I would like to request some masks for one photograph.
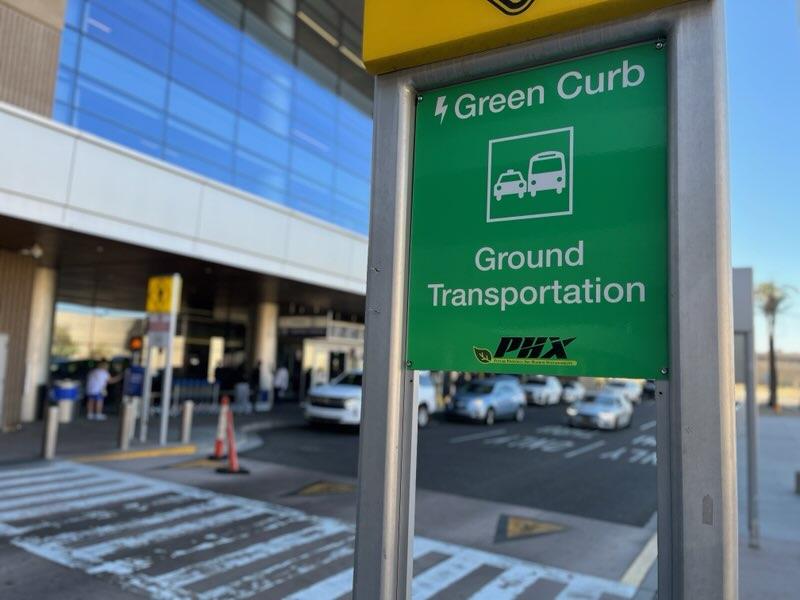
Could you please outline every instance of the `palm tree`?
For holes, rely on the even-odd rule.
[[[769,406],[774,409],[778,409],[777,392],[777,369],[775,357],[774,339],[777,315],[785,311],[788,307],[789,298],[797,290],[791,286],[782,286],[770,281],[760,284],[756,289],[755,294],[759,307],[767,320],[769,341]]]

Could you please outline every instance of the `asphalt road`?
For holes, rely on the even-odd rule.
[[[631,427],[621,431],[607,432],[569,428],[564,425],[564,406],[529,407],[523,423],[499,422],[492,428],[477,424],[453,423],[437,418],[419,436],[417,482],[419,488],[493,501],[514,504],[634,526],[644,526],[656,510],[655,404],[650,400],[636,407]],[[358,452],[358,431],[331,427],[313,427],[298,422],[261,433],[263,445],[245,455],[261,460],[351,477],[357,476]]]

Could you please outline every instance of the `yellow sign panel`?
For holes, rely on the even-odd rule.
[[[368,71],[377,74],[452,58],[627,17],[682,2],[687,0],[365,0],[363,59]]]
[[[148,281],[146,311],[152,313],[168,313],[172,311],[173,303],[173,293],[179,293],[179,290],[173,290],[173,283],[174,279],[173,275],[149,277]]]

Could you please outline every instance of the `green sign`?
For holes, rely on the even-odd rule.
[[[667,239],[667,113],[666,52],[661,43],[654,42],[426,92],[417,105],[411,230],[407,357],[413,368],[514,373],[663,378],[668,366]]]

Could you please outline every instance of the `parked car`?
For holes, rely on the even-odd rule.
[[[568,425],[611,430],[621,429],[629,426],[631,422],[633,413],[633,407],[631,403],[616,392],[601,392],[597,396],[577,402],[566,409]]]
[[[647,379],[644,384],[642,391],[642,399],[655,399],[655,391],[656,387],[655,385],[655,381],[651,379]]]
[[[578,380],[573,380],[562,383],[562,391],[561,400],[566,403],[570,404],[584,400],[586,396],[586,389]]]
[[[325,422],[356,426],[360,425],[362,398],[362,373],[359,369],[343,373],[328,384],[315,386],[309,390],[304,409],[304,416],[308,422]],[[418,392],[418,421],[420,427],[425,427],[429,423],[431,414],[436,411],[435,391],[429,372],[422,372],[420,376],[420,384]]]
[[[616,393],[633,403],[640,403],[642,395],[642,385],[637,381],[624,379],[613,379],[608,381],[601,392]]]
[[[561,398],[562,392],[562,388],[561,384],[557,378],[552,376],[536,376],[529,379],[522,384],[525,394],[527,403],[543,406],[547,405],[558,404]]]
[[[448,406],[446,414],[448,418],[481,421],[488,425],[493,425],[497,419],[512,419],[521,422],[525,416],[525,393],[516,378],[510,377],[495,377],[470,382],[456,393],[452,401]]]

